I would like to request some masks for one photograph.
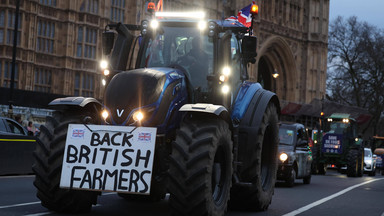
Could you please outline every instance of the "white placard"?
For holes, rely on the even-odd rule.
[[[70,188],[87,190],[110,191],[149,194],[150,190],[153,164],[155,140],[156,140],[156,128],[144,127],[111,126],[107,125],[95,125],[69,124],[68,129],[62,168],[60,186],[62,188]]]

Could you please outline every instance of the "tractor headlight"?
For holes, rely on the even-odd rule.
[[[108,118],[109,114],[107,110],[103,110],[101,116],[102,114],[102,118],[105,120]]]
[[[213,21],[212,21],[208,23],[208,36],[213,37],[215,35],[216,23]]]
[[[136,111],[133,115],[132,117],[135,122],[138,121],[140,122],[141,121],[144,119],[144,114],[143,112],[139,110],[140,111]]]
[[[230,90],[229,86],[227,85],[223,85],[222,88],[222,92],[223,94],[227,94]]]
[[[284,162],[288,159],[288,155],[285,153],[281,153],[279,157],[279,159],[283,162]]]
[[[110,74],[110,70],[106,69],[103,71],[104,76],[108,76]]]
[[[230,75],[231,71],[230,67],[227,67],[227,66],[223,68],[222,73],[223,75],[228,76]]]
[[[108,66],[108,62],[105,60],[101,60],[100,63],[100,68],[102,69],[106,69]]]
[[[141,23],[141,35],[146,35],[148,26],[149,26],[149,22],[147,20],[143,20]]]
[[[158,25],[159,27],[159,22],[156,20],[151,20],[150,26],[152,27],[150,28],[157,29]]]
[[[198,29],[201,31],[205,30],[207,26],[207,22],[202,20],[198,22]]]
[[[221,75],[219,77],[219,81],[222,82],[226,82],[224,81],[228,80],[229,74],[230,76],[231,71],[230,67],[226,67],[228,66],[224,67],[223,67]]]

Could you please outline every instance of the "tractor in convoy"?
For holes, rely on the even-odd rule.
[[[249,28],[236,21],[205,19],[203,13],[178,13],[156,12],[151,20],[142,20],[141,25],[109,24],[103,34],[103,52],[106,60],[102,64],[106,87],[102,104],[94,98],[75,97],[57,98],[49,104],[55,111],[42,128],[35,153],[35,162],[33,169],[36,175],[34,183],[37,189],[37,195],[43,206],[53,211],[75,213],[90,211],[92,205],[96,204],[98,195],[105,191],[116,192],[127,200],[159,201],[169,195],[170,210],[172,215],[224,215],[228,207],[239,210],[266,210],[271,202],[276,179],[278,143],[279,101],[275,94],[262,88],[261,84],[248,81],[247,65],[255,62],[257,41]]]
[[[349,114],[341,113],[335,113],[324,120],[323,127],[323,133],[316,133],[314,145],[312,150],[313,154],[313,162],[312,169],[314,173],[321,174],[325,174],[328,166],[336,168],[342,173],[346,173],[348,177],[362,177],[364,170],[364,147],[363,140],[358,135],[358,126],[355,119],[351,118]]]

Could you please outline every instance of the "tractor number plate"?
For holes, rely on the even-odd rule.
[[[68,128],[64,152],[60,184],[61,189],[62,188],[103,191],[111,191],[131,193],[149,194],[150,190],[153,165],[154,151],[156,136],[156,128],[144,127],[136,127],[97,125],[69,124]]]

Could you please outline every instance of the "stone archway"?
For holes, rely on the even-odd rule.
[[[292,101],[297,101],[297,95],[295,90],[298,77],[297,72],[296,63],[292,52],[290,47],[286,41],[282,38],[278,36],[272,36],[265,41],[262,45],[260,50],[258,50],[258,56],[256,60],[256,64],[257,66],[253,77],[257,78],[257,82],[260,82],[264,87],[264,88],[272,91],[276,93],[281,100]],[[277,71],[280,76],[276,79],[272,77],[272,72]]]

